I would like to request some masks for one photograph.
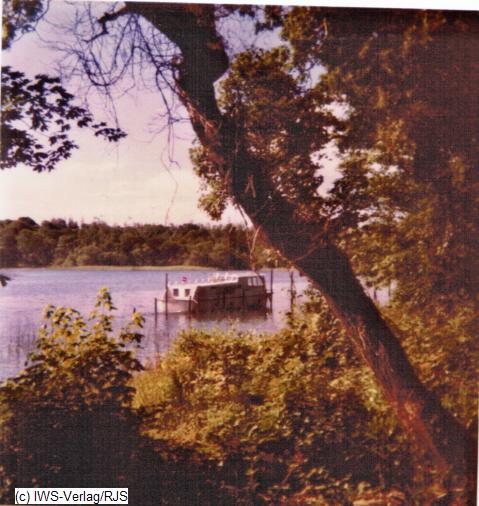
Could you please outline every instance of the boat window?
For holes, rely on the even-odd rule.
[[[174,296],[178,296],[179,294],[179,290],[178,288],[174,288],[173,290],[173,294]]]
[[[185,289],[185,296],[189,296],[190,294],[190,289]]]

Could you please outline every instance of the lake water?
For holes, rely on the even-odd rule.
[[[76,308],[86,317],[94,305],[98,291],[102,287],[108,287],[115,306],[119,309],[115,312],[116,320],[119,325],[127,322],[134,308],[144,314],[146,320],[140,358],[145,362],[166,351],[180,330],[191,326],[205,328],[228,328],[234,323],[239,330],[253,330],[259,332],[274,332],[283,326],[285,313],[290,309],[290,272],[275,271],[273,287],[273,311],[267,314],[245,313],[239,315],[225,314],[199,319],[185,315],[159,315],[155,319],[154,310],[154,298],[160,296],[165,284],[165,271],[155,270],[61,270],[39,269],[1,269],[11,280],[5,288],[0,288],[0,379],[15,375],[24,365],[26,354],[33,349],[34,336],[42,321],[42,311],[48,304]],[[207,277],[211,271],[168,271],[170,283],[186,278],[190,281]],[[307,286],[307,280],[294,273],[295,288],[300,295]],[[269,289],[269,272],[265,272],[267,284]]]

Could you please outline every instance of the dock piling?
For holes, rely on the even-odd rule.
[[[289,274],[290,276],[290,308],[291,312],[293,311],[295,303],[296,295],[295,283],[294,278],[294,270],[291,269]]]
[[[270,309],[272,312],[273,308],[273,280],[274,272],[273,267],[270,271],[270,292],[269,296],[270,302]]]
[[[168,273],[165,273],[165,315],[167,318],[168,314]]]

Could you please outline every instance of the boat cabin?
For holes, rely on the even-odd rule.
[[[265,309],[269,295],[266,288],[264,275],[250,274],[216,274],[205,280],[201,280],[190,283],[186,280],[168,286],[160,299],[160,311],[166,313],[179,313],[200,314],[217,311],[235,311],[247,309]]]

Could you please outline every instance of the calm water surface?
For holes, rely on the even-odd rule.
[[[154,298],[159,297],[165,283],[165,272],[157,270],[60,270],[38,269],[2,269],[11,279],[7,287],[0,289],[0,379],[15,375],[24,365],[26,354],[32,350],[34,337],[42,319],[42,310],[49,304],[76,308],[86,317],[95,303],[96,295],[101,287],[108,287],[112,295],[114,304],[118,309],[115,314],[118,325],[126,323],[133,309],[142,312],[146,319],[140,358],[145,362],[168,349],[178,332],[190,326],[205,328],[228,328],[234,323],[239,330],[253,330],[257,332],[273,332],[283,326],[285,312],[290,309],[290,278],[288,272],[278,271],[274,272],[273,297],[273,312],[266,314],[248,313],[239,315],[225,314],[199,320],[185,315],[154,316]],[[190,281],[207,278],[211,271],[172,271],[168,273],[170,283],[186,278]],[[307,280],[295,274],[294,278],[296,290],[300,293],[307,287]],[[265,275],[269,287],[269,271]]]

